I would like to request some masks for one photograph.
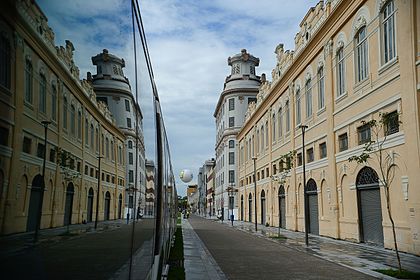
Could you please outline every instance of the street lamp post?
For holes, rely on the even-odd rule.
[[[252,161],[253,159],[254,169],[253,179],[254,183],[254,200],[255,222],[255,230],[257,233],[257,191],[256,174],[256,162],[257,158],[253,156]]]
[[[52,122],[48,121],[43,121],[41,122],[44,127],[44,143],[43,160],[42,175],[42,179],[40,187],[40,200],[36,225],[34,236],[34,242],[38,242],[39,231],[41,222],[42,212],[43,199],[45,187],[45,180],[46,160],[47,141],[47,137],[48,125]]]
[[[101,172],[101,168],[100,170],[102,156],[98,156],[98,189],[97,193],[96,208],[95,222],[94,227],[96,231],[97,227],[98,217],[99,205],[99,200],[100,190]]]
[[[304,184],[303,184],[304,204],[304,208],[305,216],[304,214],[305,230],[305,245],[308,246],[308,239],[309,219],[308,220],[309,213],[308,200],[306,192],[306,179],[305,158],[305,130],[309,127],[305,125],[300,125],[299,127],[301,128],[302,134],[302,152],[303,172],[303,180]]]

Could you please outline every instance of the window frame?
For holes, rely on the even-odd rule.
[[[360,27],[357,32],[354,39],[355,47],[355,60],[356,72],[355,74],[357,83],[363,82],[364,80],[368,79],[369,66],[369,54],[368,41],[367,26],[365,25]]]

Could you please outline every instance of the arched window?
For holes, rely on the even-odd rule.
[[[85,127],[84,131],[85,139],[85,145],[89,145],[89,125],[87,117],[85,120]]]
[[[379,178],[376,172],[372,168],[368,167],[363,167],[359,172],[356,178],[356,185],[358,188],[361,187],[378,186],[379,182]]]
[[[365,80],[368,76],[368,44],[366,30],[366,26],[362,26],[359,30],[356,35],[355,40],[355,44],[356,52],[355,50],[356,62],[356,72],[357,82],[359,82]]]
[[[336,69],[337,75],[336,73],[337,79],[337,98],[345,93],[345,78],[344,51],[344,47],[342,46],[337,50],[336,57]]]
[[[109,140],[107,137],[105,141],[106,145],[105,150],[105,154],[106,158],[109,158]]]
[[[46,79],[44,74],[40,74],[39,85],[39,111],[43,113],[46,113]]]
[[[52,85],[51,100],[51,119],[55,121],[56,121],[57,117],[57,90],[55,85]]]
[[[78,110],[77,123],[77,133],[78,139],[81,139],[82,137],[82,114],[80,110]]]
[[[264,141],[264,124],[261,128],[261,132],[260,130],[261,133],[260,137],[261,137],[260,141],[261,147],[261,153],[262,153],[264,149],[264,144],[265,146]]]
[[[90,144],[93,151],[94,145],[94,133],[95,135],[94,131],[94,127],[92,123],[91,122],[90,129],[90,137],[91,135]]]
[[[128,142],[128,148],[131,149],[133,148],[133,143],[130,139]]]
[[[25,63],[25,102],[32,104],[33,100],[33,70],[32,63],[28,58]]]
[[[290,130],[290,114],[289,101],[286,101],[285,107],[286,121],[286,132],[289,132]]]
[[[279,138],[282,136],[283,132],[283,115],[282,108],[279,108],[278,113],[278,132]]]
[[[64,97],[63,104],[63,128],[66,129],[67,129],[67,117],[68,111],[67,113],[68,109],[68,102],[66,97]]]
[[[317,193],[317,187],[316,183],[313,179],[309,179],[306,185],[306,193],[309,194]]]
[[[276,140],[276,117],[275,112],[272,116],[272,142],[275,142]]]
[[[312,114],[312,92],[311,79],[306,80],[305,88],[306,112],[306,116],[307,118],[311,116]]]
[[[320,66],[317,73],[318,79],[318,110],[319,110],[325,107],[325,90],[324,71],[324,67]]]
[[[301,101],[300,90],[298,87],[298,90],[296,92],[296,125],[302,124],[301,123]]]
[[[11,54],[10,41],[7,37],[2,34],[0,34],[0,85],[8,89],[10,89],[11,71]]]
[[[395,13],[394,0],[389,1],[383,6],[381,14],[381,31],[383,55],[383,60],[382,58],[384,64],[396,57],[395,34]]]
[[[71,105],[70,118],[70,127],[71,135],[75,136],[75,109],[74,105]]]

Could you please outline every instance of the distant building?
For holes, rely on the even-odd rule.
[[[128,212],[130,212],[130,216],[134,215],[135,210],[144,211],[146,198],[145,193],[146,186],[145,173],[145,150],[143,134],[142,113],[138,104],[134,99],[128,79],[124,76],[123,69],[125,65],[124,59],[119,58],[104,49],[102,53],[92,57],[92,63],[97,66],[97,74],[92,76],[88,72],[88,80],[91,81],[98,101],[103,102],[108,107],[116,121],[117,126],[122,130],[126,138],[125,143],[126,151],[125,155],[126,161],[126,192],[124,218]],[[102,144],[106,146],[113,143],[113,139],[101,135]]]
[[[198,209],[199,196],[198,187],[197,185],[188,185],[187,192],[187,199],[188,205],[191,209],[191,210],[194,214]]]
[[[309,214],[306,218],[309,222],[308,233],[340,239],[374,244],[388,248],[394,248],[393,236],[379,164],[373,160],[366,165],[348,161],[349,157],[361,154],[365,143],[377,140],[373,130],[362,121],[380,120],[381,114],[385,114],[387,122],[385,129],[379,133],[379,140],[386,139],[383,155],[389,155],[388,162],[397,165],[390,188],[390,203],[396,228],[398,248],[403,251],[420,255],[420,174],[420,129],[419,118],[420,98],[419,27],[420,18],[418,1],[398,1],[356,0],[352,1],[321,1],[307,12],[300,25],[300,30],[294,38],[295,50],[284,50],[282,43],[275,49],[277,64],[272,73],[272,80],[262,82],[256,101],[248,107],[245,122],[238,135],[239,211],[241,220],[282,227],[295,231],[305,231],[304,192],[308,195]],[[308,126],[303,144],[301,124]],[[304,181],[303,164],[305,159],[306,181]],[[296,152],[294,157],[284,157],[292,151]],[[258,187],[255,195],[254,182]],[[256,166],[256,175],[254,171],[254,157]],[[257,213],[253,210],[257,202]]]
[[[236,151],[236,136],[242,126],[249,103],[256,101],[256,96],[261,83],[259,75],[257,77],[255,68],[259,65],[259,59],[250,54],[243,48],[240,53],[228,58],[228,65],[231,66],[231,74],[227,76],[224,84],[224,88],[219,98],[214,114],[216,121],[216,140],[215,151],[216,155],[215,176],[215,195],[217,214],[222,216],[223,219],[228,219],[229,215],[228,211],[233,209],[234,214],[237,218],[237,203],[235,198],[237,189],[237,163],[238,159]]]
[[[54,33],[48,25],[47,19],[34,1],[3,1],[0,20],[0,196],[0,235],[35,230],[40,206],[42,202],[41,228],[48,228],[84,222],[93,222],[98,207],[98,220],[118,219],[122,216],[126,178],[125,157],[125,135],[118,127],[107,106],[96,100],[96,94],[88,80],[80,80],[78,67],[73,62],[74,45],[68,40],[64,46],[55,46]],[[43,121],[50,121],[45,144]],[[98,170],[98,156],[102,156],[100,170]],[[44,152],[46,156],[45,173],[43,171]],[[110,140],[106,145],[100,140],[105,138]],[[41,186],[45,176],[45,189]],[[99,195],[99,205],[95,204]]]
[[[156,169],[153,161],[149,160],[146,160],[146,165],[145,163],[146,171],[146,188],[145,209],[145,215],[149,217],[153,217],[155,213],[155,171]]]

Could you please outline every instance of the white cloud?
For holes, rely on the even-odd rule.
[[[196,172],[206,159],[214,157],[215,129],[213,114],[217,101],[222,90],[225,77],[230,73],[226,58],[240,52],[244,47],[252,54],[260,58],[260,65],[257,69],[258,74],[265,72],[269,78],[271,71],[275,64],[274,50],[278,43],[284,43],[286,48],[294,48],[294,36],[299,30],[299,23],[310,7],[316,4],[316,0],[307,1],[301,0],[289,1],[267,0],[254,1],[236,0],[195,1],[191,0],[143,0],[140,4],[157,86],[159,93],[170,145],[173,165],[176,177],[181,169],[190,168]],[[89,59],[106,48],[112,53],[125,59],[126,63],[125,75],[129,78],[134,94],[134,79],[133,46],[131,38],[131,18],[130,1],[116,0],[88,1],[81,0],[71,1],[56,1],[40,0],[39,4],[49,19],[50,24],[56,34],[56,44],[63,45],[65,39],[70,39],[75,47],[75,61],[80,68],[82,77],[86,76],[86,71],[96,72]],[[144,69],[139,69],[141,77],[139,86],[142,94],[147,86],[144,82],[148,77]],[[178,180],[178,186],[184,185]],[[147,102],[140,99],[140,103]]]

